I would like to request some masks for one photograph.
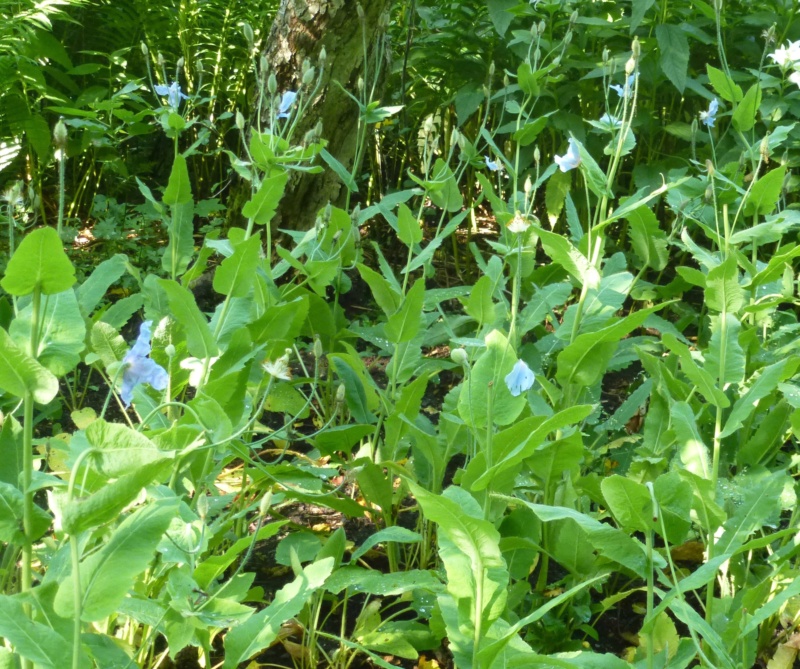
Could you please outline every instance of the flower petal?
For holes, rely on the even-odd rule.
[[[511,394],[516,397],[530,389],[534,383],[535,377],[533,372],[523,360],[518,360],[509,374],[505,378],[506,384]]]

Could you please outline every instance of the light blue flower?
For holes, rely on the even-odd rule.
[[[567,153],[562,156],[555,155],[554,159],[561,172],[566,172],[577,167],[580,165],[581,159],[577,143],[573,138],[569,138],[569,147]]]
[[[535,376],[528,366],[523,360],[519,360],[515,365],[512,370],[505,378],[505,382],[512,395],[516,397],[530,389],[534,382]]]
[[[490,160],[489,156],[485,156],[485,163],[487,168],[491,171],[497,171],[501,169],[501,165],[496,161]]]
[[[162,85],[156,85],[155,90],[158,95],[167,97],[167,101],[169,106],[176,110],[180,107],[181,99],[188,99],[188,96],[182,93],[180,86],[177,81],[174,81],[170,86]]]
[[[629,97],[633,91],[635,83],[635,74],[631,74],[627,80],[627,95],[626,92],[626,86],[613,84],[609,86],[609,89],[616,91],[619,97]]]
[[[277,117],[280,118],[289,118],[290,114],[289,111],[295,101],[298,93],[294,91],[286,91],[283,95],[279,105]]]
[[[157,390],[165,390],[168,380],[168,372],[149,357],[151,350],[150,340],[152,320],[141,323],[139,336],[133,346],[123,359],[124,368],[120,393],[122,400],[126,407],[130,405],[133,398],[133,390],[139,383],[147,383]]]
[[[719,108],[719,104],[717,99],[715,96],[710,103],[707,111],[701,111],[699,116],[702,123],[710,128],[714,127],[716,118]]]

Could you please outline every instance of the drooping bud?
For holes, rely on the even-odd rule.
[[[457,364],[465,368],[468,366],[468,355],[466,351],[463,347],[459,347],[451,350],[450,358]]]
[[[274,73],[270,73],[267,83],[267,88],[269,93],[274,96],[277,91],[277,80]]]

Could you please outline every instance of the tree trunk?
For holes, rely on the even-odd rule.
[[[281,5],[272,26],[264,54],[271,72],[277,77],[279,93],[299,88],[302,63],[307,58],[313,66],[319,66],[319,54],[324,46],[327,55],[318,96],[298,127],[298,138],[322,121],[322,137],[328,141],[327,150],[350,171],[355,156],[359,110],[355,103],[334,82],[338,83],[355,95],[359,78],[364,76],[364,44],[368,50],[367,86],[373,80],[377,63],[381,62],[384,54],[375,51],[383,48],[382,27],[386,23],[380,19],[389,6],[387,0],[295,0],[281,0]],[[273,226],[291,229],[307,229],[313,225],[318,211],[330,202],[342,206],[347,189],[330,169],[326,169],[318,175],[292,171],[287,189],[273,220]],[[358,3],[363,9],[363,20],[359,19]]]

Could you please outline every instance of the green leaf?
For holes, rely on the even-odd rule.
[[[192,201],[192,194],[190,181],[187,164],[185,157],[179,153],[175,157],[166,189],[163,195],[163,202],[168,205],[185,204]]]
[[[12,484],[0,481],[0,542],[6,542],[22,546],[25,542],[25,536],[23,527],[24,509],[24,494]],[[33,539],[37,539],[46,532],[52,522],[51,516],[38,505],[33,505],[33,511],[31,533]]]
[[[558,367],[556,377],[563,387],[569,384],[575,384],[583,386],[592,386],[602,377],[622,338],[643,324],[649,315],[666,306],[665,304],[640,310],[597,331],[580,334],[558,355],[557,362]]]
[[[422,241],[423,235],[419,222],[408,207],[404,203],[400,203],[398,207],[398,236],[403,243],[410,247]]]
[[[696,421],[690,405],[685,402],[674,402],[670,410],[671,422],[678,444],[678,452],[682,462],[688,471],[703,479],[709,480],[711,476],[711,470],[709,462],[708,448],[704,442],[703,438],[698,429]]]
[[[110,478],[115,478],[135,471],[141,467],[168,457],[172,454],[162,451],[145,435],[123,424],[117,423],[109,423],[102,419],[98,419],[87,426],[85,433],[88,444],[96,450],[91,455],[89,460],[97,471]]]
[[[550,113],[525,123],[522,128],[515,132],[513,136],[514,140],[521,146],[527,146],[534,142],[536,138],[546,126],[549,119]]]
[[[34,230],[25,236],[9,262],[3,279],[0,284],[10,295],[21,296],[29,294],[38,288],[45,296],[66,291],[76,282],[75,269],[64,251],[62,243],[55,229],[46,227]]]
[[[127,517],[111,535],[103,546],[83,560],[80,565],[80,595],[82,606],[81,619],[87,622],[98,621],[114,613],[123,599],[134,584],[135,578],[151,565],[156,547],[177,511],[178,499],[166,499],[142,507]],[[65,575],[56,595],[54,605],[56,611],[61,617],[71,618],[76,615],[73,599],[75,582],[69,575]]]
[[[660,271],[666,267],[669,257],[668,243],[666,235],[660,228],[657,217],[649,208],[642,206],[627,214],[625,218],[629,221],[631,236],[631,243],[634,251],[645,266]]]
[[[64,531],[74,536],[81,532],[98,527],[119,517],[124,508],[134,501],[145,487],[156,481],[160,482],[161,478],[168,470],[167,464],[172,458],[162,457],[135,470],[102,487],[86,499],[74,499],[67,502],[62,509],[62,526]]]
[[[583,145],[582,143],[573,137],[573,139],[578,148],[581,160],[579,167],[590,190],[599,197],[607,196],[613,198],[613,193],[608,189],[606,175],[601,169],[593,157]]]
[[[243,206],[242,215],[262,225],[269,224],[283,195],[288,179],[288,172],[281,171],[275,175],[264,180],[255,195]]]
[[[741,427],[759,405],[760,400],[772,393],[779,384],[794,375],[800,363],[797,357],[779,361],[762,369],[755,380],[750,382],[748,390],[736,400],[721,432],[720,438],[728,437]]]
[[[504,377],[509,374],[518,360],[513,348],[503,334],[496,330],[488,334],[485,340],[487,348],[477,360],[462,386],[458,403],[459,414],[464,422],[474,427],[485,427],[490,418],[497,425],[508,425],[518,417],[527,402],[524,393],[514,398],[506,385]],[[491,404],[491,416],[488,415]]]
[[[194,204],[191,199],[187,202],[174,204],[170,208],[170,218],[167,222],[169,241],[161,257],[161,263],[164,271],[171,274],[173,270],[176,277],[185,272],[194,254],[194,239],[193,234]]]
[[[479,327],[484,325],[493,323],[496,316],[496,306],[492,300],[494,286],[494,282],[489,276],[483,275],[475,284],[472,289],[465,309],[466,313],[478,322]]]
[[[594,407],[590,405],[576,405],[563,410],[543,421],[539,417],[529,418],[496,435],[493,440],[494,456],[498,461],[479,476],[470,487],[475,491],[485,489],[499,474],[517,465],[527,458],[541,456],[538,451],[549,434],[577,425],[593,412]]]
[[[524,62],[519,65],[517,72],[517,82],[522,92],[529,96],[537,96],[540,90],[537,74],[533,72],[530,63]],[[516,135],[514,139],[518,139]]]
[[[436,188],[429,190],[428,194],[432,201],[436,206],[449,212],[459,212],[463,207],[463,198],[454,174],[448,164],[444,162],[441,158],[437,158],[432,169],[432,181],[436,184]]]
[[[707,63],[707,72],[709,80],[716,91],[724,100],[734,103],[741,101],[743,97],[742,91],[740,86],[736,85],[730,77],[722,71]]]
[[[759,84],[757,83],[750,87],[742,100],[735,110],[732,117],[732,122],[735,128],[741,132],[746,132],[750,130],[754,127],[760,105],[762,98],[762,92]]]
[[[71,666],[72,644],[49,626],[31,620],[26,614],[20,599],[0,594],[0,635],[11,644],[15,652],[33,662],[39,667],[50,669],[60,669]]]
[[[397,526],[391,526],[379,531],[372,535],[357,549],[353,553],[350,559],[350,563],[355,563],[358,559],[364,555],[375,546],[381,543],[392,542],[409,544],[419,542],[423,539],[420,534],[411,530]]]
[[[358,192],[358,187],[350,172],[345,167],[345,166],[324,148],[320,151],[320,155],[328,166],[336,173],[350,192]]]
[[[345,357],[340,354],[330,354],[328,358],[345,387],[345,400],[354,420],[359,423],[374,423],[377,419],[368,408],[367,395],[364,383]]]
[[[218,350],[207,320],[198,307],[191,292],[171,280],[159,279],[158,284],[166,293],[172,315],[185,329],[188,349],[191,355],[200,359],[210,358],[216,355]]]
[[[51,372],[16,346],[10,336],[0,328],[0,388],[19,398],[24,398],[27,392],[31,392],[35,401],[41,404],[48,404],[58,394],[58,380]]]
[[[357,268],[363,280],[367,283],[378,306],[383,310],[387,317],[395,313],[398,309],[402,301],[402,296],[383,276],[374,270],[359,262]]]
[[[683,93],[686,86],[687,74],[690,52],[689,44],[685,33],[679,26],[660,23],[656,26],[656,36],[660,53],[660,67],[669,80],[673,83],[680,93]]]
[[[39,338],[36,359],[57,376],[63,376],[72,371],[80,360],[80,354],[85,347],[86,327],[73,289],[49,296],[43,300],[39,315]],[[26,347],[31,340],[33,309],[30,304],[21,310],[9,329],[9,333],[22,348]]]
[[[643,20],[645,15],[655,2],[655,0],[632,0],[632,7],[630,23],[630,34],[633,35]]]
[[[246,297],[251,290],[255,279],[261,245],[260,235],[255,234],[235,246],[234,253],[223,261],[216,271],[213,280],[213,288],[218,293],[237,298]]]
[[[582,284],[588,284],[591,288],[599,285],[600,278],[599,274],[584,255],[567,239],[563,236],[544,229],[536,229],[536,234],[540,237],[543,249],[551,259],[560,265],[572,276]]]
[[[707,370],[699,366],[692,356],[689,347],[677,340],[675,336],[669,333],[663,333],[662,338],[663,343],[680,358],[682,370],[706,400],[719,407],[724,408],[730,407],[730,402],[725,394],[717,385],[717,379]]]
[[[511,23],[514,15],[509,11],[519,3],[515,0],[486,0],[487,5],[490,18],[496,30],[501,37],[504,35]]]
[[[309,565],[289,584],[280,589],[269,606],[254,615],[244,623],[230,630],[224,640],[225,657],[223,669],[232,669],[269,646],[277,638],[281,625],[298,614],[314,592],[322,586],[333,570],[334,559],[330,557]]]
[[[91,347],[93,352],[99,357],[103,365],[107,368],[114,363],[122,361],[128,349],[127,343],[125,341],[115,328],[108,324],[102,321],[93,324],[90,336]]]
[[[706,355],[704,368],[713,378],[718,379],[718,385],[722,390],[733,384],[738,384],[744,379],[746,362],[744,352],[738,340],[741,325],[739,321],[734,315],[728,313],[717,316],[711,316],[711,337]]]
[[[727,260],[710,270],[706,278],[705,303],[708,308],[717,312],[736,313],[745,305],[745,297],[739,281],[738,265],[734,256],[730,256]]]
[[[646,532],[655,529],[658,524],[655,520],[653,505],[650,495],[645,485],[636,481],[617,475],[613,475],[602,480],[601,485],[603,496],[617,521],[627,532]]]
[[[743,212],[745,216],[763,216],[772,213],[776,208],[780,199],[787,168],[783,165],[761,176],[752,186],[745,200]]]
[[[102,262],[93,270],[91,274],[75,291],[79,305],[83,314],[87,316],[91,315],[104,297],[111,285],[121,278],[126,271],[127,257],[122,254],[117,254]]]
[[[390,342],[397,344],[410,341],[418,334],[422,320],[422,311],[424,299],[425,283],[424,278],[416,281],[405,297],[400,308],[389,318],[385,326],[385,333]]]

